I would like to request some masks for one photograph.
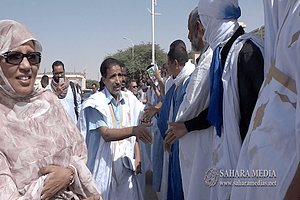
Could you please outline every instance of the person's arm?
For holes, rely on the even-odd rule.
[[[184,124],[188,132],[194,131],[197,130],[201,130],[209,128],[211,125],[211,124],[207,119],[208,112],[208,108],[207,108],[201,112],[198,116],[190,120],[184,122]]]
[[[29,199],[36,199],[38,198],[49,199],[61,190],[66,188],[73,180],[73,175],[72,169],[59,167],[53,165],[46,168],[41,168],[42,174],[48,174],[46,179],[43,185],[40,186],[44,188],[42,190],[40,189],[37,181],[35,180],[31,182],[27,185],[27,191],[31,191],[31,192],[20,194],[18,189],[16,185],[14,177],[10,170],[9,164],[6,158],[3,153],[0,153],[0,169],[1,173],[0,178],[0,199],[3,200]],[[37,173],[35,170],[33,173]],[[43,177],[39,177],[40,180]],[[36,188],[38,189],[33,189],[33,187]]]
[[[211,125],[211,123],[207,120],[208,108],[203,111],[196,117],[192,119],[185,122],[167,122],[169,126],[165,134],[167,134],[165,141],[166,144],[172,144],[177,140],[189,132],[196,130],[201,130],[209,128]]]
[[[89,197],[85,199],[82,200],[103,200],[100,194],[99,194],[97,195],[96,195]]]
[[[153,106],[152,104],[148,103],[147,102],[148,108],[144,110],[146,111],[143,113],[141,121],[147,123],[149,123],[154,115],[157,114],[161,113],[160,112],[160,109],[162,105],[162,101],[160,101],[157,105]]]
[[[45,180],[43,189],[41,195],[42,199],[49,199],[54,195],[63,189],[64,189],[69,185],[73,183],[75,174],[76,174],[76,170],[75,168],[70,166],[66,168],[61,167],[56,165],[51,165],[45,168],[41,167],[40,169],[42,174],[45,175],[47,174],[47,179]]]
[[[153,85],[153,89],[158,99],[160,96],[160,92],[156,86],[155,85],[154,83]]]
[[[135,162],[135,175],[139,174],[140,172],[141,174],[141,157],[140,152],[139,143],[138,139],[136,139],[135,146],[134,146]]]
[[[150,87],[152,88],[155,93],[157,97],[158,99],[160,95],[160,92],[156,86],[150,78]],[[156,71],[157,71],[157,70],[156,69]]]
[[[165,96],[165,89],[164,84],[161,78],[160,72],[157,70],[154,71],[154,77],[155,75],[157,82],[158,80],[159,88],[161,93],[160,93],[164,98]]]
[[[165,138],[165,143],[169,144],[173,144],[175,141],[183,136],[188,133],[188,131],[185,126],[183,122],[168,122],[166,123],[170,126],[169,127],[165,133],[167,136]]]
[[[147,130],[147,127],[153,125],[151,124],[139,124],[141,125],[131,127],[127,127],[119,129],[111,129],[106,126],[102,126],[98,128],[98,130],[101,135],[106,142],[111,141],[116,141],[120,140],[133,136],[135,136],[142,141],[147,144],[151,144],[153,142],[153,138],[151,133]]]
[[[139,99],[139,101],[140,101],[144,104],[145,104],[149,101],[147,101],[147,96],[143,99]]]
[[[0,155],[0,198],[2,200],[11,200],[11,199],[15,200],[23,198],[19,192],[15,182],[13,179],[14,179],[14,177],[11,172],[10,169],[9,164],[5,155],[1,152]],[[25,195],[27,194],[23,194],[23,196]]]
[[[241,118],[239,123],[240,133],[242,141],[243,141],[247,133],[251,118],[258,96],[259,91],[264,78],[264,61],[261,53],[258,47],[253,44],[249,39],[243,46],[239,54],[238,61],[238,70],[237,75],[238,83],[239,99],[239,103]]]
[[[151,124],[141,124],[137,126],[127,127],[118,129],[114,128],[110,129],[107,125],[102,114],[96,109],[95,108],[87,107],[85,112],[86,118],[88,118],[93,119],[86,122],[88,123],[87,127],[91,130],[97,130],[101,135],[103,139],[107,142],[112,141],[116,141],[131,137],[131,136],[135,136],[139,139],[148,144],[152,143],[152,136],[150,132],[148,131],[146,127],[153,125]],[[137,98],[136,101],[138,101]]]

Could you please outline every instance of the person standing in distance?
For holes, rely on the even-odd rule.
[[[46,89],[50,89],[58,97],[66,111],[67,111],[69,115],[76,125],[77,122],[78,114],[78,113],[81,102],[81,100],[77,100],[77,92],[74,83],[68,79],[65,75],[65,70],[64,65],[62,61],[56,60],[52,65],[52,69],[53,77],[51,83],[46,88]]]

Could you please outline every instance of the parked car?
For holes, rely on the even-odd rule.
[[[83,100],[85,100],[89,97],[91,92],[92,92],[92,89],[84,89],[83,91],[82,89],[83,95]]]

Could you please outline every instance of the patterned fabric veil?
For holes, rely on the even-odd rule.
[[[43,190],[45,176],[41,176],[40,167],[46,167],[50,165],[57,165],[63,167],[74,166],[77,171],[74,183],[70,186],[69,191],[63,190],[54,196],[53,199],[66,199],[66,195],[70,199],[74,197],[85,198],[94,194],[98,194],[96,187],[91,174],[86,166],[87,156],[87,151],[85,142],[78,129],[55,95],[50,90],[34,87],[31,93],[24,95],[18,95],[9,83],[2,70],[2,66],[0,66],[0,125],[1,129],[0,146],[0,199],[17,199],[21,198],[28,199],[40,199],[42,188]],[[0,22],[0,55],[17,47],[29,41],[34,41],[35,47],[35,51],[41,52],[42,49],[40,44],[26,27],[17,22],[10,20],[4,20]]]
[[[30,31],[23,25],[15,21],[11,20],[3,20],[1,21],[0,22],[0,55],[8,51],[10,51],[19,46],[29,41],[34,41],[35,45],[35,51],[40,52],[42,51],[42,47],[41,45],[36,39]],[[0,67],[0,91],[5,94],[12,98],[25,98],[32,97],[37,91],[37,87],[33,89],[32,94],[31,92],[28,96],[18,95],[9,83],[5,76],[4,75],[2,69],[2,67]]]

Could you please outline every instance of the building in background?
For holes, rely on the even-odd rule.
[[[80,86],[81,86],[82,90],[86,89],[86,78],[84,73],[78,72],[65,72],[65,75],[70,81],[75,82],[77,81]],[[36,85],[40,85],[40,82],[43,75],[47,75],[49,78],[49,82],[50,84],[53,76],[52,72],[46,72],[44,73],[38,73],[35,83]]]

